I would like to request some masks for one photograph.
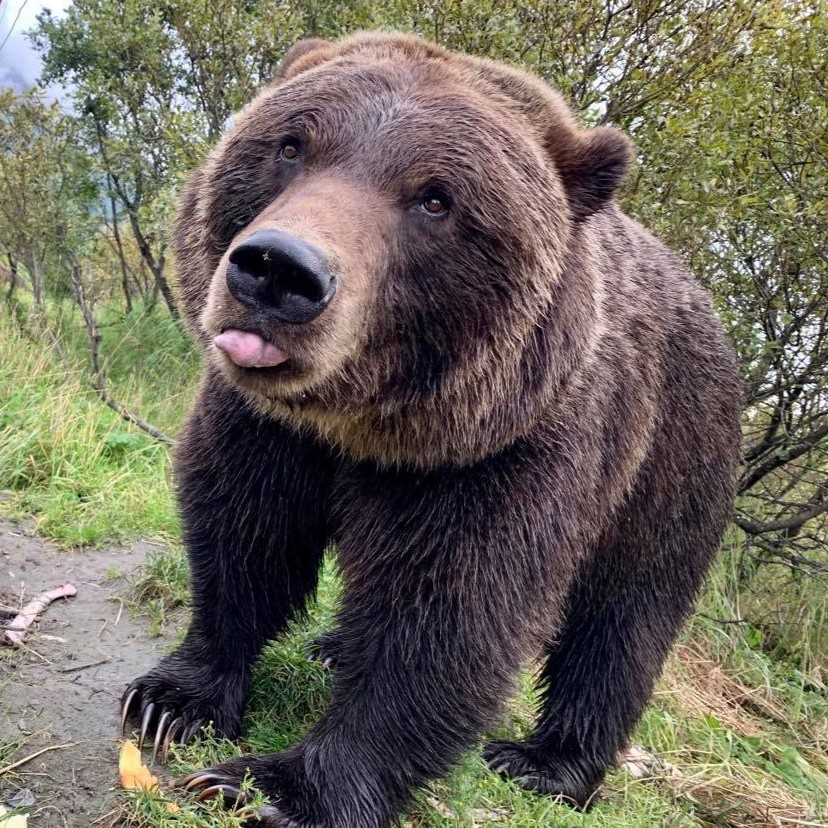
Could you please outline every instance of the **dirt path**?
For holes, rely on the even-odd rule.
[[[127,577],[144,559],[149,547],[140,543],[129,549],[58,551],[16,524],[0,520],[0,604],[18,606],[22,594],[26,601],[46,589],[70,582],[78,588],[77,598],[55,602],[46,611],[35,632],[26,641],[33,652],[0,653],[0,739],[26,742],[12,757],[13,761],[49,745],[76,743],[71,747],[49,752],[0,778],[0,802],[7,802],[19,789],[29,789],[36,799],[29,816],[29,828],[89,828],[93,825],[109,826],[117,778],[118,702],[126,683],[156,662],[170,642],[148,635],[146,619],[133,619],[122,599],[128,591]]]

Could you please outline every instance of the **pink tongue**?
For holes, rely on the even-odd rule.
[[[288,359],[287,355],[274,345],[255,333],[232,329],[228,329],[214,338],[214,345],[222,351],[238,366],[250,368],[274,367],[284,362]]]

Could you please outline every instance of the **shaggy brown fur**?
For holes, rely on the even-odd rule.
[[[485,754],[492,767],[530,787],[586,805],[641,713],[670,645],[689,610],[728,519],[739,443],[739,382],[733,359],[704,293],[665,247],[616,208],[611,200],[632,156],[628,140],[611,128],[582,131],[559,96],[534,78],[492,62],[454,54],[412,36],[364,34],[335,43],[309,40],[290,50],[279,78],[248,106],[191,181],[181,204],[175,240],[186,317],[205,348],[205,379],[179,450],[177,472],[193,581],[194,620],[182,648],[128,688],[124,708],[140,707],[145,731],[187,740],[209,719],[226,735],[237,736],[253,660],[265,640],[279,634],[313,591],[323,547],[334,539],[345,583],[338,627],[324,642],[337,664],[331,709],[302,743],[282,754],[230,762],[204,776],[231,798],[248,768],[274,803],[260,815],[273,826],[387,826],[406,805],[414,787],[441,773],[493,722],[521,666],[542,646],[548,650],[538,724],[526,741],[490,744]],[[267,244],[240,294],[235,284],[243,245],[270,238],[290,239],[312,252],[273,264]],[[275,356],[266,367],[247,367],[238,346],[219,346],[228,332]],[[311,310],[309,322],[289,324],[264,286]],[[292,292],[304,277],[333,287],[329,305]]]

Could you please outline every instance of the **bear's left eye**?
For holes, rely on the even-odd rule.
[[[301,149],[299,143],[293,140],[285,142],[280,151],[279,156],[281,160],[292,162],[298,160],[301,154]]]
[[[422,211],[433,217],[438,217],[446,214],[449,210],[450,202],[447,196],[440,192],[427,192],[423,198],[419,206]]]

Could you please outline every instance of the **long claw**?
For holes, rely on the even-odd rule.
[[[321,659],[323,648],[318,639],[314,639],[303,646],[303,651],[308,661],[317,661]]]
[[[176,735],[183,725],[183,719],[178,717],[171,722],[164,738],[162,748],[162,762],[166,763],[167,761],[170,747]]]
[[[202,728],[205,724],[204,720],[197,720],[189,725],[184,731],[181,737],[182,744],[188,744]]]
[[[155,709],[155,704],[150,701],[145,710],[142,719],[138,742],[138,747],[139,751],[142,749],[146,736],[147,731]]]
[[[125,701],[122,702],[121,715],[121,731],[122,735],[125,735],[126,724],[128,719],[129,713],[132,703],[138,694],[140,689],[134,688],[127,694]]]
[[[238,802],[242,792],[235,786],[223,783],[211,786],[200,792],[196,797],[196,801],[201,802],[219,795],[223,796],[227,800],[232,800]]]
[[[165,709],[162,713],[156,728],[156,733],[153,745],[151,764],[155,764],[161,742],[164,735],[166,722],[174,714],[170,711]]]
[[[189,792],[202,785],[209,783],[221,783],[225,781],[223,777],[209,768],[204,770],[195,772],[173,782],[174,787],[180,787]]]

